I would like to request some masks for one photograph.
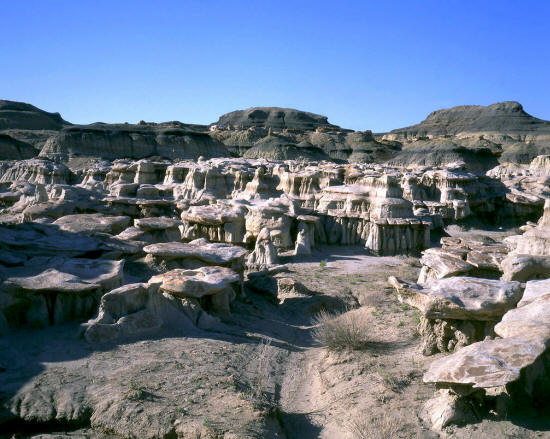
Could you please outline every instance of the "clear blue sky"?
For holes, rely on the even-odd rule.
[[[328,115],[330,122],[354,129],[371,129],[378,132],[417,123],[433,110],[463,104],[488,104],[504,100],[519,100],[530,114],[550,120],[550,1],[508,0],[361,1],[257,0],[137,1],[69,0],[0,0],[0,98],[28,102],[49,111],[59,111],[65,119],[75,123],[180,120],[184,122],[211,123],[225,112],[256,106],[291,107]]]

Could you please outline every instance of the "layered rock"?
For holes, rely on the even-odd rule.
[[[69,259],[57,257],[52,259],[35,258],[30,260],[25,266],[13,268],[4,272],[6,278],[0,287],[1,309],[11,328],[26,325],[35,325],[42,326],[55,324],[87,317],[95,311],[103,293],[123,284],[122,269],[124,261],[113,261],[85,259]]]
[[[415,284],[408,284],[393,278],[389,278],[390,284],[396,289],[398,300],[418,309],[422,315],[419,330],[422,337],[422,351],[425,355],[456,350],[492,335],[494,326],[507,311],[515,307],[522,297],[523,291],[519,282],[508,282],[468,277],[451,277],[443,279],[436,279],[428,281],[423,287]]]
[[[183,224],[181,227],[181,237],[185,240],[192,240],[200,238],[205,238],[213,242],[238,243],[243,243],[245,234],[245,218],[246,208],[238,205],[226,203],[221,203],[203,206],[192,206],[187,210],[182,212],[181,217]]]
[[[62,130],[57,134],[49,138],[40,152],[40,156],[56,160],[67,160],[78,157],[89,157],[113,160],[119,158],[129,158],[138,159],[155,156],[163,157],[171,159],[196,159],[201,156],[208,157],[220,157],[229,156],[228,152],[222,144],[211,137],[204,131],[180,124],[174,126],[166,125],[156,125],[102,124],[98,123],[84,126],[73,126]]]
[[[384,138],[406,142],[411,142],[409,148],[416,148],[416,142],[428,139],[444,144],[449,142],[449,136],[454,141],[465,147],[476,147],[494,144],[500,144],[503,151],[501,161],[506,162],[527,163],[537,155],[547,153],[550,146],[550,122],[538,119],[526,113],[521,105],[516,102],[503,102],[485,106],[466,105],[432,112],[424,121],[416,125],[391,131]],[[421,142],[418,146],[423,147]]]
[[[271,233],[269,229],[265,228],[260,231],[255,243],[254,250],[249,255],[247,259],[247,267],[250,269],[262,270],[279,264],[277,249],[273,243],[271,237]]]
[[[97,317],[87,322],[83,327],[86,340],[90,342],[103,342],[126,336],[131,336],[156,331],[163,327],[174,326],[191,330],[196,326],[207,328],[217,324],[218,320],[207,312],[226,317],[230,314],[230,303],[236,296],[234,287],[239,281],[239,275],[230,269],[221,267],[201,267],[195,270],[177,269],[152,277],[148,283],[129,284],[109,292],[102,297]]]
[[[503,272],[503,279],[525,281],[533,279],[544,279],[550,277],[550,228],[548,225],[550,221],[550,199],[547,199],[544,206],[544,213],[537,225],[527,227],[525,234],[507,238],[507,242],[512,250],[501,263],[501,267]]]
[[[549,308],[550,286],[547,281],[532,281],[527,283],[524,298],[519,302],[517,307],[508,311],[494,328],[495,334],[502,338],[481,341],[468,346],[453,354],[434,361],[424,376],[424,381],[433,383],[455,395],[449,406],[447,413],[451,413],[457,404],[471,404],[472,397],[481,402],[480,408],[485,411],[496,405],[499,416],[506,416],[508,409],[514,406],[529,404],[538,406],[546,404],[550,372],[547,367],[550,332]],[[448,416],[440,416],[436,421],[434,427],[441,428],[452,422],[463,422],[464,419]]]
[[[247,250],[241,247],[219,243],[210,243],[204,239],[199,239],[188,243],[172,242],[153,244],[144,247],[143,249],[147,256],[147,261],[154,265],[169,269],[180,268],[185,268],[194,269],[205,265],[218,266],[223,266],[231,268],[242,275],[245,266],[244,261]]]
[[[422,252],[422,257],[420,261],[422,268],[419,276],[418,283],[423,284],[432,279],[440,279],[455,276],[465,275],[483,278],[498,278],[502,274],[500,265],[509,252],[509,248],[504,243],[498,243],[487,237],[481,236],[477,238],[473,237],[468,238],[450,237],[441,238],[441,247],[430,248]]]

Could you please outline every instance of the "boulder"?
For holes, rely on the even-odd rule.
[[[544,279],[550,277],[550,256],[539,256],[527,254],[518,254],[513,252],[502,261],[501,266],[503,273],[502,279],[506,281],[516,281],[525,282],[534,279]]]

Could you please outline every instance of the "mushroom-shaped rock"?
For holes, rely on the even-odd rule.
[[[431,355],[437,352],[452,351],[492,335],[494,326],[507,311],[515,307],[522,295],[521,283],[468,277],[455,277],[430,280],[423,286],[404,282],[392,277],[388,280],[396,290],[399,300],[418,309],[422,314],[419,328],[422,338],[422,350],[425,355]]]
[[[139,218],[134,220],[134,226],[142,230],[147,231],[154,231],[170,229],[177,229],[178,226],[181,225],[181,221],[176,219],[164,217],[153,217],[149,218]]]
[[[211,296],[211,305],[213,310],[217,313],[227,316],[230,312],[230,303],[235,297],[235,293],[231,285],[237,283],[240,279],[238,274],[229,268],[210,266],[208,267],[202,267],[194,270],[182,269],[175,269],[163,274],[155,276],[150,279],[149,284],[154,285],[159,285],[160,289],[176,297],[185,298],[201,299],[206,296]]]
[[[238,272],[242,272],[244,268],[244,258],[248,251],[244,248],[228,244],[218,243],[209,243],[205,241],[194,243],[195,242],[185,243],[177,242],[159,243],[146,246],[143,249],[147,255],[147,259],[154,263],[163,263],[169,268],[195,268],[206,265],[219,265],[231,268]]]
[[[417,285],[401,282],[394,278],[390,278],[390,282],[396,289],[399,300],[419,309],[423,315],[429,318],[436,318],[490,321],[500,319],[504,313],[515,306],[521,298],[523,292],[520,283],[515,281],[509,282],[504,281],[469,277],[453,277],[441,279],[435,279],[426,283],[423,288]]]
[[[242,206],[227,204],[213,204],[215,205],[193,206],[181,214],[182,223],[181,232],[182,239],[186,239],[193,240],[199,238],[206,238],[214,242],[237,243],[242,243],[245,235],[245,219],[246,209]]]
[[[111,291],[102,296],[97,317],[83,325],[85,330],[84,336],[88,342],[101,342],[111,340],[126,335],[130,335],[149,330],[158,329],[163,323],[161,319],[147,308],[151,301],[151,288],[146,284],[129,284]]]
[[[94,260],[86,259],[68,259],[58,258],[45,263],[50,266],[37,274],[25,276],[21,275],[35,268],[30,263],[31,267],[22,267],[15,270],[18,274],[5,280],[0,291],[0,296],[4,296],[0,303],[7,303],[4,312],[11,326],[17,326],[24,323],[30,323],[43,325],[58,323],[83,317],[88,317],[97,307],[100,298],[103,293],[119,286],[122,282],[123,261]]]
[[[522,370],[533,363],[547,348],[547,344],[539,337],[526,334],[514,337],[482,341],[465,347],[451,355],[439,358],[432,363],[424,376],[424,382],[451,386],[464,385],[476,388],[500,388],[504,391],[506,385],[518,379]]]
[[[149,284],[158,284],[162,290],[176,296],[185,297],[201,298],[207,295],[211,295],[216,293],[239,281],[239,275],[229,268],[212,266],[208,266],[199,268],[195,270],[181,269],[175,269],[159,275],[154,276],[150,279]]]

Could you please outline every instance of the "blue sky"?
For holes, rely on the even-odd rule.
[[[69,1],[0,1],[0,98],[29,102],[48,111],[59,111],[64,118],[74,123],[177,120],[196,123],[211,123],[225,112],[256,106],[291,107],[327,115],[331,122],[349,128],[382,131],[417,123],[433,110],[464,104],[488,104],[505,100],[518,100],[532,115],[550,120],[550,1],[465,0],[399,1],[248,0],[146,1],[87,0]]]

